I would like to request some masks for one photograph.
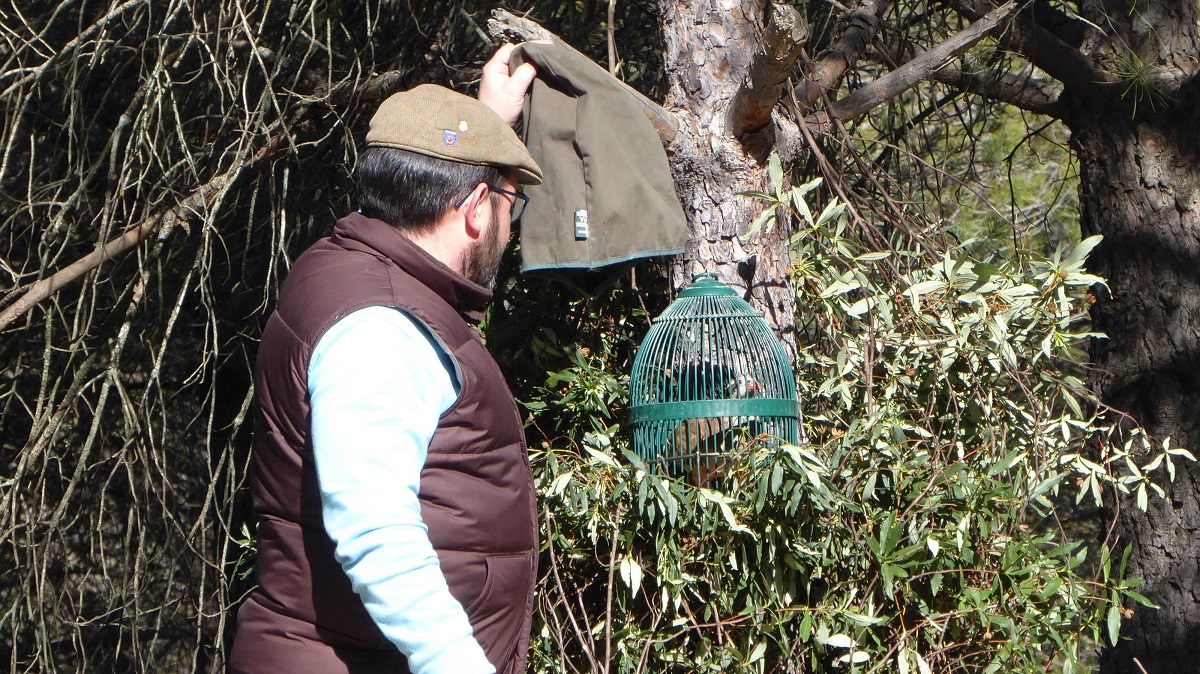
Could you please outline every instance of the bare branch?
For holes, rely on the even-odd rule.
[[[244,171],[257,167],[261,162],[291,142],[291,135],[286,127],[272,135],[266,144],[246,160],[237,164],[198,188],[172,209],[151,216],[109,241],[105,245],[46,278],[36,282],[19,298],[0,313],[0,330],[63,287],[79,279],[108,261],[115,259],[134,248],[156,231],[170,232],[177,224],[188,221],[189,214],[203,212],[221,196]],[[390,71],[373,76],[355,87],[354,82],[348,81],[305,99],[296,116],[297,121],[318,102],[342,106],[348,102],[360,103],[384,97],[402,86],[406,71]]]
[[[617,53],[615,41],[615,16],[616,0],[609,0],[607,12],[606,32],[607,36],[608,70],[610,75],[616,78],[617,62]]]
[[[172,209],[149,218],[108,242],[103,246],[50,276],[35,283],[19,298],[0,313],[0,331],[42,301],[51,296],[60,289],[99,267],[102,263],[113,260],[134,248],[160,228],[168,230],[188,219],[190,214],[203,212],[227,190],[242,172],[252,167],[282,147],[287,141],[287,134],[281,132],[249,159],[234,166],[197,189]]]
[[[1023,15],[1019,15],[1000,39],[1002,45],[1025,56],[1034,65],[1064,84],[1066,89],[1081,94],[1095,93],[1101,86],[1114,83],[1117,78],[1096,66],[1088,56],[1069,45],[1049,31]],[[954,3],[956,9],[970,20],[977,20],[989,7],[983,0],[962,0]]]
[[[835,89],[846,73],[856,62],[877,32],[880,16],[886,5],[885,0],[863,0],[850,18],[850,25],[836,44],[819,59],[796,89],[793,98],[800,107],[800,113],[806,113],[827,92]]]
[[[1027,75],[1017,75],[996,70],[968,70],[955,65],[948,65],[932,73],[931,79],[989,99],[1006,103],[1031,112],[1061,118],[1064,112],[1060,103],[1063,86]]]
[[[806,19],[791,5],[771,4],[770,16],[759,47],[755,52],[746,78],[732,100],[728,113],[728,127],[731,135],[749,145],[750,136],[769,129],[773,107],[779,100],[791,71],[809,34],[809,27]]]
[[[933,73],[964,53],[992,31],[1015,11],[1016,6],[1013,2],[1009,2],[978,20],[948,39],[892,71],[833,103],[829,108],[828,116],[842,120],[851,119],[900,94],[930,77]]]
[[[551,40],[572,51],[578,52],[560,38],[530,19],[516,16],[502,9],[496,9],[488,22],[488,31],[498,39],[515,39],[526,41],[544,39]],[[623,88],[632,94],[648,118],[653,124],[664,146],[669,145],[674,139],[678,131],[678,123],[672,114],[636,90],[620,80],[614,78]]]

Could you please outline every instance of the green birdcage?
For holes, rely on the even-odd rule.
[[[800,414],[794,376],[782,344],[761,316],[730,287],[720,282],[714,274],[700,274],[656,320],[637,352],[630,379],[630,411],[634,450],[642,459],[672,475],[684,478],[701,487],[718,485],[729,455],[754,442],[798,442]]]

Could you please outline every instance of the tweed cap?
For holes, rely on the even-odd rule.
[[[537,185],[542,183],[542,171],[512,129],[492,110],[477,100],[438,85],[424,84],[407,91],[394,94],[384,101],[370,121],[366,141],[367,147],[385,147],[401,149],[455,162],[517,169],[519,184]]]

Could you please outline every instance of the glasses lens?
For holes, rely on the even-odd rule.
[[[524,207],[529,203],[529,198],[522,193],[514,192],[510,192],[512,195],[512,217],[508,219],[512,222],[516,222],[521,219],[521,215],[524,211]]]

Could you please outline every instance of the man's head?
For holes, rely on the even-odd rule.
[[[494,279],[496,268],[508,238],[512,197],[496,190],[515,191],[519,184],[540,184],[541,171],[511,128],[488,107],[473,99],[435,85],[425,85],[387,98],[372,119],[367,136],[367,149],[361,153],[356,171],[360,212],[390,224],[469,279],[487,286]]]

